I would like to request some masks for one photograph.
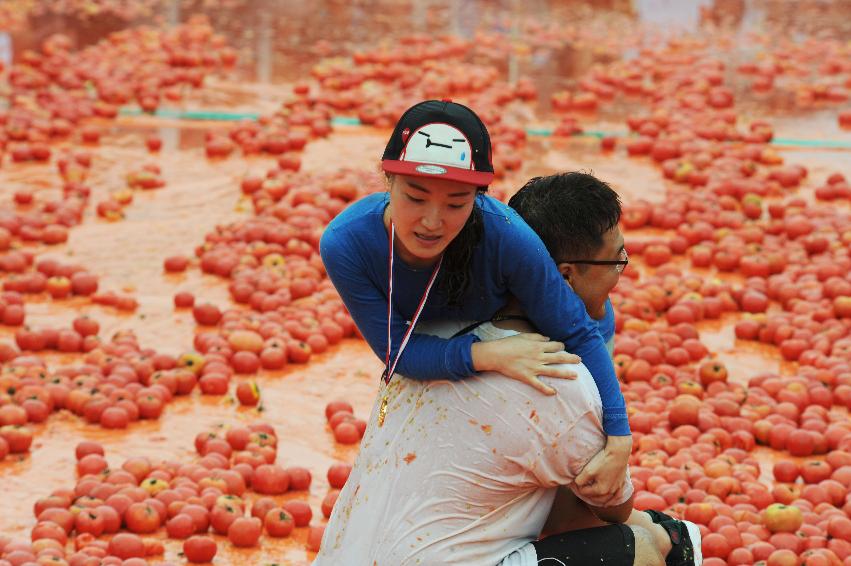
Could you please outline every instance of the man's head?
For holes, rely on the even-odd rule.
[[[605,314],[605,300],[617,282],[626,263],[594,264],[585,262],[625,262],[626,256],[623,237],[618,226],[621,213],[619,196],[608,184],[591,175],[577,172],[570,172],[550,176],[532,178],[508,202],[541,238],[561,273],[583,301],[590,316],[600,320]]]

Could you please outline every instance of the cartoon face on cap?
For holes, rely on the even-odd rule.
[[[400,157],[400,161],[439,165],[465,169],[473,169],[470,143],[462,132],[449,124],[441,123],[429,123],[411,133],[406,146]],[[435,167],[430,170],[421,171],[427,173],[441,174],[447,172],[440,167]]]

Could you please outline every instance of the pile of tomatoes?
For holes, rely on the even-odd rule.
[[[89,441],[80,442],[75,449],[77,479],[73,487],[54,490],[51,494],[36,501],[34,511],[37,521],[31,532],[31,544],[0,538],[0,556],[14,565],[29,561],[64,560],[70,565],[103,564],[146,564],[145,559],[164,555],[165,547],[157,535],[163,528],[168,538],[183,541],[183,554],[190,563],[210,562],[217,552],[221,539],[210,535],[222,535],[235,547],[251,548],[259,545],[262,537],[288,537],[296,529],[308,528],[307,547],[316,550],[325,527],[311,525],[313,512],[309,504],[297,496],[310,488],[312,478],[308,470],[301,467],[283,468],[277,464],[277,435],[270,425],[256,421],[247,426],[221,427],[198,434],[195,440],[196,459],[184,462],[169,460],[155,462],[143,457],[128,458],[118,467],[110,467],[101,444]],[[326,473],[332,490],[321,505],[325,518],[330,515],[333,504],[351,469],[348,464],[334,464]],[[72,540],[73,551],[66,551],[66,543]],[[107,540],[100,539],[101,535],[113,535]],[[295,497],[282,497],[294,491]]]

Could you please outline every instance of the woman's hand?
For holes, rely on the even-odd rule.
[[[624,480],[629,459],[632,449],[632,436],[609,436],[606,447],[595,455],[585,466],[575,480],[576,489],[579,494],[596,500],[604,496],[609,501],[619,492]]]
[[[523,382],[548,395],[556,394],[554,389],[544,384],[538,377],[542,376],[566,379],[576,379],[576,373],[564,367],[558,367],[558,364],[575,364],[581,361],[579,356],[565,352],[563,343],[552,341],[537,333],[522,333],[516,335],[496,340],[473,343],[472,349],[473,364],[476,371],[495,371],[513,379]]]

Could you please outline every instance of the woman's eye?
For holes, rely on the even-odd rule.
[[[411,202],[418,203],[424,202],[424,200],[422,199],[416,198],[410,195],[407,195],[407,197]]]
[[[456,209],[460,209],[464,208],[465,205],[461,204],[451,204],[450,203],[449,208]]]

